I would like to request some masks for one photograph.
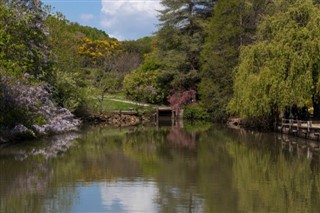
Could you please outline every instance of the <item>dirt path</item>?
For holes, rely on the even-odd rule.
[[[119,102],[132,104],[140,106],[149,106],[151,105],[137,102],[124,100],[116,99],[110,99],[108,100]]]

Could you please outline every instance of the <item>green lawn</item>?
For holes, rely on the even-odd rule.
[[[119,102],[118,101],[110,100],[109,98],[104,100],[103,109],[105,111],[122,110],[139,109],[141,109],[141,106],[135,105],[135,104]]]
[[[126,99],[124,94],[118,93],[120,94],[107,95],[104,99],[102,106],[101,108],[99,101],[95,98],[91,99],[89,106],[90,110],[90,111],[97,112],[105,113],[108,112],[121,110],[126,111],[131,110],[135,110],[142,111],[149,110],[152,106],[145,107],[143,106],[131,103],[125,103],[120,101],[121,100],[126,101],[131,101]],[[117,99],[115,100],[111,100],[113,99]],[[120,100],[119,101],[116,101],[116,100]]]
[[[118,92],[120,93],[110,94],[106,95],[106,98],[109,99],[116,99],[123,100],[127,100],[125,94],[122,92]]]

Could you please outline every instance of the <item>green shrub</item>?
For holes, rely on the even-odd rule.
[[[154,104],[164,103],[169,95],[170,85],[171,82],[174,77],[174,73],[169,72],[160,70],[152,70],[146,71],[142,69],[139,69],[127,74],[123,82],[123,88],[128,98],[132,99],[136,101],[141,101]]]
[[[75,73],[69,72],[71,73],[64,72],[60,70],[55,70],[54,75],[54,79],[52,82],[53,88],[53,97],[59,106],[64,107],[68,109],[73,112],[79,108],[84,99],[82,90],[84,89],[78,86],[79,77],[78,79],[77,73]]]
[[[187,106],[186,106],[184,110],[184,118],[194,120],[205,120],[209,119],[209,115],[208,113],[201,105],[197,104],[192,104]]]

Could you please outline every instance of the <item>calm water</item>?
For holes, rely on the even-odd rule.
[[[103,127],[90,127],[77,134],[69,134],[31,143],[18,144],[0,148],[0,212],[143,212],[151,213],[156,212],[170,213],[183,212],[314,212],[320,212],[320,188],[319,153],[307,148],[304,140],[290,139],[279,135],[235,130],[199,123],[195,125],[186,124],[184,129],[176,127],[142,127],[115,129]]]

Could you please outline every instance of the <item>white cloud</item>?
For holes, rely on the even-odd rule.
[[[92,14],[81,14],[80,17],[81,20],[85,22],[87,22],[92,20],[96,17]]]
[[[111,34],[117,37],[117,38],[134,39],[145,36],[150,35],[156,30],[157,18],[157,10],[161,9],[161,5],[159,0],[101,0],[102,7],[101,12],[102,13],[101,20],[101,26],[106,28],[106,32]]]
[[[100,189],[102,203],[107,210],[111,212],[117,211],[118,213],[121,209],[124,212],[130,211],[139,212],[158,212],[157,206],[155,201],[159,192],[158,188],[154,182],[144,182],[140,181],[130,182],[122,181],[124,182],[104,183]],[[113,209],[116,207],[118,209]]]

